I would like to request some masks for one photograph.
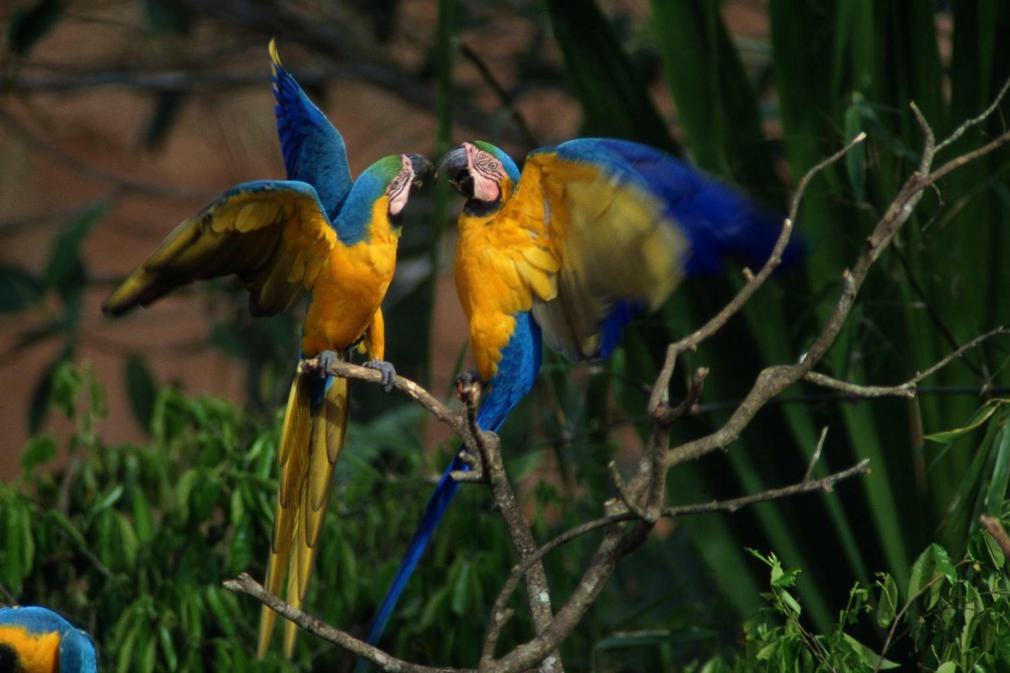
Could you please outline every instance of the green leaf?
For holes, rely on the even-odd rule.
[[[0,264],[0,313],[11,313],[20,311],[36,303],[41,299],[43,287],[41,281],[35,276],[23,269],[3,264]]]
[[[1003,505],[1006,495],[1008,480],[1010,476],[1010,425],[1004,425],[1000,431],[995,441],[996,447],[996,454],[995,463],[985,501],[987,514],[997,518],[1002,511]]]
[[[189,519],[190,499],[194,489],[197,485],[200,478],[200,472],[194,468],[190,468],[183,473],[176,486],[175,492],[176,500],[176,505],[183,519]]]
[[[873,650],[846,633],[842,636],[854,649],[864,664],[873,668],[873,670],[887,670],[900,667],[898,663],[885,659]]]
[[[91,230],[104,216],[108,207],[105,203],[99,203],[88,209],[76,219],[71,222],[57,237],[43,276],[45,287],[59,291],[64,298],[82,292],[84,279],[81,249],[83,242]]]
[[[878,579],[877,583],[881,591],[878,600],[876,615],[876,620],[879,627],[884,628],[888,626],[895,617],[898,607],[899,596],[897,584],[891,575],[884,573]]]
[[[59,366],[72,356],[73,350],[72,344],[67,343],[54,360],[44,369],[37,382],[32,394],[29,406],[28,425],[32,433],[38,432],[48,415],[51,409],[54,378]]]
[[[156,659],[156,651],[158,640],[151,633],[145,634],[145,639],[142,646],[137,649],[141,650],[140,666],[136,669],[139,673],[153,673]]]
[[[946,431],[931,434],[924,437],[927,440],[940,443],[948,443],[959,437],[980,427],[993,415],[1000,406],[1006,404],[1006,400],[991,400],[984,405],[972,418],[965,426]]]
[[[459,616],[466,614],[468,582],[471,566],[469,562],[464,560],[459,572],[456,576],[452,595],[451,608],[454,613]]]
[[[116,512],[116,519],[118,531],[119,552],[124,563],[125,568],[132,571],[136,565],[137,555],[139,548],[139,542],[138,537],[129,518],[119,512]]]
[[[146,495],[142,489],[135,485],[130,488],[130,495],[133,517],[133,523],[139,543],[145,544],[153,538],[155,533],[155,524],[153,515]]]
[[[936,670],[936,673],[957,673],[957,666],[955,662],[951,661],[947,661],[939,666]]]
[[[157,391],[155,380],[143,355],[136,353],[131,353],[127,358],[124,364],[124,374],[126,389],[134,416],[145,431],[150,431]]]
[[[35,44],[52,30],[60,18],[67,4],[66,0],[40,0],[30,7],[18,6],[11,15],[8,31],[8,40],[13,53],[21,55],[26,54],[31,48]]]
[[[129,673],[135,669],[133,659],[135,642],[143,629],[143,625],[138,621],[134,621],[131,628],[123,641],[119,645],[119,651],[117,659],[117,673]]]
[[[57,444],[56,440],[53,436],[46,434],[37,435],[29,440],[22,453],[21,464],[23,469],[26,473],[30,473],[38,466],[49,462],[55,458],[57,454]]]
[[[927,587],[935,586],[934,581],[942,577],[952,584],[956,582],[956,572],[947,552],[942,546],[934,543],[925,549],[919,556],[913,564],[910,574],[907,592],[907,601],[917,600]],[[931,591],[931,596],[927,603],[926,608],[931,607],[935,600],[935,595]]]
[[[163,624],[159,626],[158,636],[162,655],[170,672],[175,672],[178,668],[178,659],[170,631]]]
[[[90,516],[95,516],[114,505],[123,495],[125,490],[123,484],[117,484],[110,489],[93,504],[89,512]]]

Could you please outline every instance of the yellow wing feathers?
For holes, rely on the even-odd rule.
[[[235,188],[225,194],[194,217],[181,222],[161,245],[102,305],[106,313],[118,315],[140,305],[147,305],[179,286],[195,280],[232,274],[238,275],[250,291],[250,304],[255,315],[269,315],[286,309],[306,291],[312,288],[329,254],[337,243],[336,235],[313,195],[291,189],[281,184]]]
[[[321,384],[314,372],[299,373],[292,384],[285,414],[279,453],[281,472],[271,553],[266,574],[266,590],[278,596],[285,594],[288,603],[300,608],[304,600],[330,495],[333,471],[343,446],[348,416],[346,379],[334,378],[317,409],[312,409],[313,386]],[[262,658],[268,650],[277,614],[264,606],[261,616],[257,655]],[[285,622],[284,653],[289,658],[293,650],[297,628],[293,622]]]

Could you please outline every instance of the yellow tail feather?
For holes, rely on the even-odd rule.
[[[281,597],[282,588],[287,580],[286,601],[299,609],[305,597],[316,553],[316,543],[325,518],[334,468],[343,444],[347,421],[347,380],[335,378],[324,396],[321,407],[313,412],[309,409],[314,373],[297,374],[292,385],[286,410],[279,453],[281,471],[271,556],[267,567],[266,590]],[[262,659],[268,649],[277,614],[265,607],[261,615],[257,656]],[[284,632],[284,656],[291,657],[298,628],[293,622],[286,622]]]

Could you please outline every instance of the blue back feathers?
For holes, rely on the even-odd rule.
[[[326,212],[332,221],[351,188],[351,176],[344,142],[342,136],[304,92],[296,81],[282,66],[271,42],[272,76],[274,87],[276,125],[288,178],[306,182],[315,187]]]
[[[91,638],[83,631],[77,629],[61,616],[47,608],[35,606],[23,607],[0,607],[0,626],[18,626],[33,634],[41,635],[56,633],[61,635],[59,650],[60,673],[97,673],[97,654]]]

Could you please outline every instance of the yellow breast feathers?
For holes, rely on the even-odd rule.
[[[302,348],[304,355],[311,357],[323,350],[342,350],[359,341],[372,323],[393,277],[399,231],[391,226],[388,216],[388,199],[382,196],[373,206],[368,238],[350,246],[338,243],[329,251],[324,268],[312,290],[313,297],[305,321]]]
[[[513,217],[503,217],[501,212],[497,217],[475,216],[464,213],[459,218],[455,275],[458,294],[469,321],[471,344],[481,376],[486,380],[494,375],[501,353],[514,329],[516,313],[530,310],[534,297],[544,300],[552,298],[556,292],[555,276],[560,264],[552,241],[546,236],[539,236],[523,226]]]

